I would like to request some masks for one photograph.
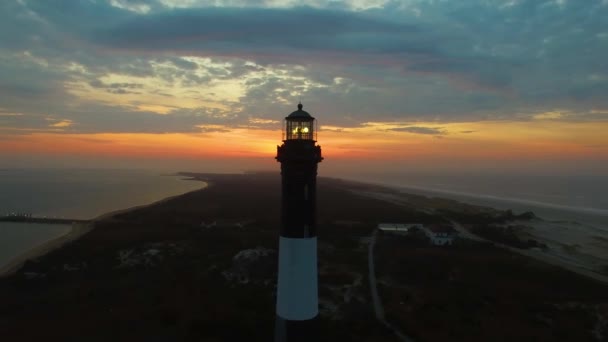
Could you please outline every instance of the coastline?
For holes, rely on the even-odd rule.
[[[5,265],[0,268],[0,278],[11,276],[19,270],[24,265],[27,260],[38,258],[43,256],[63,246],[80,238],[94,229],[96,222],[110,218],[117,215],[148,207],[163,203],[177,197],[207,188],[211,183],[207,181],[200,181],[204,183],[202,187],[180,194],[167,197],[147,204],[132,206],[127,208],[115,210],[102,214],[92,219],[86,223],[73,223],[69,232],[63,235],[53,238],[23,252],[14,257]]]
[[[461,192],[447,191],[409,187],[395,187],[398,191],[408,194],[421,194],[430,197],[442,197],[473,205],[486,206],[494,209],[505,210],[511,210],[517,213],[528,211],[532,211],[537,215],[553,221],[580,221],[601,226],[605,226],[608,230],[608,209],[596,208],[579,207],[550,203],[546,203],[519,198],[513,198]]]
[[[488,207],[502,210],[511,209],[515,211],[525,211],[535,209],[535,212],[539,210],[564,213],[570,215],[600,218],[608,222],[608,209],[604,208],[575,206],[566,204],[550,203],[519,197],[518,198],[452,190],[448,190],[437,188],[398,184],[390,182],[374,181],[362,181],[357,179],[343,178],[345,180],[363,184],[367,184],[390,188],[405,194],[415,194],[430,197],[436,197],[456,200],[464,203]]]
[[[193,177],[187,180],[196,180],[204,183],[201,187],[184,193],[167,197],[150,203],[107,212],[96,217],[86,223],[73,223],[70,231],[64,235],[51,239],[16,256],[4,266],[0,267],[0,278],[9,276],[19,270],[27,260],[37,258],[80,238],[95,228],[95,222],[110,219],[114,216],[149,207],[155,206],[189,193],[205,189],[212,184],[209,180]],[[579,253],[575,255],[568,255],[558,248],[554,248],[551,253],[532,251],[525,251],[509,248],[513,252],[526,255],[535,259],[594,278],[608,284],[608,277],[598,272],[597,260],[601,261],[606,260],[606,254],[595,258],[597,264],[592,266],[588,257]],[[546,231],[540,231],[540,224],[552,225],[556,224],[549,221],[527,222],[536,234],[530,234],[530,237],[554,246],[556,242],[551,240]],[[408,192],[406,188],[383,184],[366,183],[354,181],[358,183],[371,185],[394,189],[405,195],[410,193],[431,196],[439,193],[433,190],[411,189],[416,191]],[[582,233],[582,231],[573,229],[566,231],[561,231],[559,235],[568,236],[567,240]],[[378,199],[394,203],[395,198],[385,198],[375,195]],[[488,199],[486,204],[488,208],[496,209],[492,200]],[[459,202],[471,204],[472,203],[460,198]],[[397,199],[397,203],[401,204]]]
[[[524,256],[571,271],[603,283],[608,284],[608,275],[602,272],[604,267],[608,265],[608,239],[604,229],[590,226],[579,222],[546,220],[539,216],[536,220],[524,221],[515,221],[511,224],[520,224],[529,228],[520,236],[526,239],[530,238],[545,244],[551,248],[547,251],[536,249],[519,249],[482,238],[469,232],[457,222],[452,222],[460,233],[475,240],[490,242],[499,247]],[[450,198],[446,197],[434,196],[436,192],[417,189],[417,192],[412,192],[407,189],[380,184],[375,184],[379,186],[398,190],[398,195],[388,195],[378,192],[371,191],[362,193],[362,195],[399,205],[408,203],[407,196],[413,194],[420,195],[430,198]],[[467,205],[480,206],[495,210],[507,210],[496,205],[495,201],[469,201],[465,198],[451,198],[456,201]],[[416,209],[427,212],[432,212],[435,208],[422,206]],[[530,206],[521,211],[532,211],[537,214],[537,207]]]
[[[76,240],[92,230],[94,226],[93,222],[89,223],[73,223],[69,232],[56,238],[51,239],[20,254],[11,259],[7,264],[0,268],[0,278],[10,276],[19,270],[27,260],[28,260],[40,257],[52,251],[61,247],[67,243]]]
[[[280,221],[281,182],[277,174],[257,175],[208,175],[211,186],[156,205],[121,214],[113,211],[98,221],[92,232],[42,257],[29,262],[12,276],[0,279],[0,319],[4,337],[13,340],[77,340],[83,336],[95,336],[102,340],[206,339],[213,340],[271,340],[276,315],[275,298],[277,234]],[[390,328],[375,320],[368,282],[364,279],[369,273],[369,238],[379,222],[390,220],[429,224],[445,223],[444,209],[457,211],[448,217],[472,224],[485,217],[489,223],[501,224],[503,216],[484,216],[494,211],[421,196],[404,196],[398,205],[363,196],[362,192],[375,192],[398,200],[398,192],[390,189],[319,178],[319,221],[324,237],[318,247],[319,315],[328,338],[358,341],[378,341],[393,337],[394,328],[420,340],[436,341],[461,340],[487,341],[501,335],[516,340],[533,336],[540,341],[551,341],[560,335],[572,340],[588,340],[590,328],[603,323],[608,303],[607,284],[488,244],[462,241],[451,248],[432,247],[421,234],[403,237],[379,233],[373,252],[378,289]],[[203,227],[200,223],[216,221],[216,227]],[[553,324],[545,324],[539,318],[550,318]],[[69,232],[69,224],[56,233]],[[429,208],[438,211],[426,213],[419,211]],[[607,326],[601,325],[603,335]]]
[[[211,185],[210,181],[200,180],[204,184],[202,187],[189,191],[179,194],[167,197],[161,199],[147,204],[137,205],[129,207],[122,209],[114,210],[100,215],[92,219],[90,223],[94,223],[98,221],[108,219],[114,216],[125,213],[140,209],[145,208],[163,203],[173,199],[187,194],[205,189]],[[186,179],[189,180],[199,180],[197,179]]]

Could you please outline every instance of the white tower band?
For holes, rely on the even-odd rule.
[[[314,341],[318,339],[318,285],[316,219],[316,186],[317,164],[322,161],[321,147],[316,145],[315,120],[310,114],[302,110],[302,104],[298,104],[298,110],[285,117],[285,128],[283,144],[277,147],[277,161],[281,162],[282,190],[281,227],[279,245],[279,263],[277,293],[275,342]]]

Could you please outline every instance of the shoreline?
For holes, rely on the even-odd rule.
[[[100,215],[92,219],[86,223],[73,223],[69,232],[55,238],[50,239],[19,254],[9,260],[9,262],[0,268],[0,278],[8,277],[14,274],[24,265],[27,260],[38,258],[64,246],[66,244],[74,241],[80,238],[94,229],[96,222],[110,218],[116,215],[159,204],[189,193],[205,189],[210,185],[210,181],[201,181],[204,185],[200,188],[185,192],[181,194],[171,196],[146,204],[132,206],[127,208],[110,211]]]
[[[51,239],[20,254],[11,259],[8,263],[0,268],[0,278],[10,276],[20,269],[27,260],[41,257],[63,246],[67,243],[74,241],[78,239],[95,228],[96,222],[109,219],[117,215],[148,207],[154,206],[195,191],[203,190],[213,184],[208,180],[195,177],[192,177],[187,180],[196,180],[204,183],[201,187],[184,193],[171,196],[146,204],[133,206],[122,209],[114,210],[100,215],[92,219],[86,223],[73,223],[71,230],[67,233],[58,237]],[[564,269],[569,269],[579,274],[584,273],[588,276],[592,274],[602,277],[603,282],[608,283],[607,276],[597,272],[590,265],[586,265],[580,260],[572,259],[572,256],[568,256],[555,250],[549,256],[544,253],[532,253],[532,251],[527,251],[523,253],[517,250],[511,250],[517,253],[524,254],[546,263],[555,265]],[[428,197],[431,193],[440,194],[441,192],[425,189],[417,189],[400,187],[392,185],[375,183],[366,183],[358,181],[353,181],[358,183],[394,189],[405,195],[410,194],[421,194]],[[491,198],[487,198],[486,207],[496,210]],[[539,234],[533,237],[543,242],[548,242],[547,237]],[[476,205],[463,199],[459,199],[460,202],[473,205]],[[380,198],[379,199],[390,202],[390,199]],[[555,257],[561,255],[561,259]],[[578,268],[579,272],[573,270]],[[534,224],[527,223],[534,227]],[[353,180],[343,179],[347,181]],[[407,190],[415,190],[410,192]],[[573,231],[570,233],[577,233]]]
[[[121,209],[110,211],[106,213],[100,215],[94,218],[89,221],[93,224],[98,221],[107,219],[117,215],[140,209],[152,206],[163,203],[170,200],[187,194],[205,189],[212,184],[208,181],[201,180],[195,179],[191,179],[194,180],[200,181],[204,184],[202,187],[189,191],[185,192],[181,194],[174,195],[167,197],[161,199],[147,204],[137,205]]]
[[[595,238],[584,230],[585,226],[580,224],[576,229],[568,225],[544,220],[540,218],[534,221],[526,221],[521,223],[531,228],[527,233],[529,237],[551,246],[550,252],[531,249],[520,249],[482,238],[469,232],[457,222],[451,221],[460,233],[474,240],[490,242],[496,246],[517,254],[523,255],[534,259],[596,280],[603,283],[608,284],[608,275],[601,272],[600,268],[608,264],[608,254],[590,251],[590,245],[582,240]],[[399,205],[406,203],[399,195],[392,197],[371,191],[361,194],[372,198]],[[569,244],[576,246],[577,252],[569,254],[563,248]],[[400,195],[406,196],[412,194],[403,188],[391,187],[397,189]],[[494,210],[498,210],[491,201],[482,206]],[[462,199],[454,199],[459,202],[468,205],[477,205]],[[417,210],[432,210],[432,208],[421,207]],[[430,196],[419,190],[418,195]],[[383,187],[387,185],[378,185]]]
[[[426,196],[453,199],[464,203],[476,205],[485,205],[477,203],[488,203],[486,206],[496,209],[501,209],[495,207],[497,202],[502,206],[507,207],[515,205],[515,206],[534,207],[554,211],[564,212],[572,214],[590,216],[608,219],[608,209],[603,208],[576,206],[564,204],[542,202],[542,201],[516,197],[506,197],[487,194],[477,193],[418,186],[397,184],[389,182],[375,181],[363,181],[353,178],[337,178],[364,184],[375,185],[390,188],[406,194],[418,194]]]
[[[56,249],[60,248],[64,245],[81,237],[92,230],[94,227],[94,223],[73,223],[69,232],[65,234],[46,241],[41,244],[29,249],[14,257],[5,265],[0,268],[0,278],[9,276],[15,273],[24,265],[27,260],[34,259],[45,255]]]

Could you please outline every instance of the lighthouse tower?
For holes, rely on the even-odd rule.
[[[282,191],[281,226],[279,245],[279,261],[277,293],[275,342],[317,341],[318,292],[316,217],[316,186],[317,164],[322,161],[321,147],[316,145],[315,120],[310,114],[303,110],[300,102],[297,110],[285,117],[285,128],[283,144],[277,147],[277,161],[281,163]]]

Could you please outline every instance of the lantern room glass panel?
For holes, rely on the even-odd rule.
[[[314,140],[314,120],[286,120],[286,140]]]

